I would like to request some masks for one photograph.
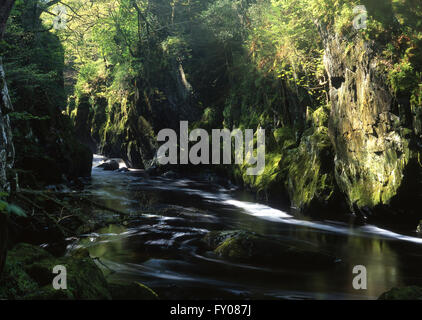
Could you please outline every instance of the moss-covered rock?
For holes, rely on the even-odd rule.
[[[389,291],[382,294],[379,298],[379,300],[422,300],[422,287],[414,286],[410,286],[408,287],[398,288],[394,288]]]
[[[0,281],[0,297],[8,299],[90,299],[110,299],[111,297],[107,283],[101,271],[90,257],[87,250],[79,250],[68,256],[58,258],[54,257],[46,251],[36,246],[25,244],[19,244],[9,252],[7,259],[5,271]],[[52,287],[53,280],[56,275],[52,272],[54,267],[58,265],[65,266],[67,271],[67,290],[57,291]]]
[[[405,170],[412,155],[404,124],[405,120],[395,109],[393,95],[389,89],[385,75],[380,70],[380,55],[372,45],[360,37],[356,37],[351,41],[345,40],[338,35],[321,27],[321,34],[326,52],[324,61],[330,83],[331,112],[329,122],[329,134],[335,150],[335,172],[336,180],[340,188],[347,196],[350,204],[360,208],[364,207],[373,208],[378,205],[389,205],[394,197],[398,194],[406,174]]]
[[[220,257],[231,261],[249,263],[259,265],[264,265],[269,263],[285,267],[302,266],[306,267],[311,264],[315,267],[331,267],[335,265],[335,258],[325,253],[309,247],[294,245],[290,243],[283,242],[277,239],[266,237],[251,232],[239,231],[233,231],[211,232],[206,235],[203,240],[209,249],[213,250],[214,253]]]
[[[334,155],[326,127],[318,127],[307,131],[302,138],[299,147],[290,151],[282,164],[286,167],[287,173],[287,180],[286,184],[290,197],[292,206],[302,211],[313,210],[317,207],[327,207],[330,202],[334,199],[333,195],[336,190],[336,184],[333,173],[334,163]]]
[[[322,208],[327,209],[336,207],[336,209],[346,201],[339,191],[334,172],[334,163],[335,153],[329,135],[327,126],[330,111],[328,107],[321,107],[314,111],[309,109],[306,114],[308,127],[299,138],[296,137],[295,129],[288,126],[276,129],[271,133],[267,133],[266,165],[263,174],[256,176],[247,176],[246,171],[248,165],[239,166],[233,170],[235,181],[239,181],[259,194],[280,198],[285,192],[288,196],[291,206],[303,212],[315,212]]]

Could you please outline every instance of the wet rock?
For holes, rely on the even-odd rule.
[[[14,163],[15,153],[15,149],[13,141],[12,130],[8,113],[13,112],[13,108],[6,81],[6,77],[2,62],[2,58],[0,56],[0,132],[2,132],[2,136],[0,140],[0,191],[10,191],[11,186],[10,183],[10,179],[7,178],[7,171],[13,167]]]
[[[231,185],[231,183],[229,179],[226,178],[228,177],[223,177],[215,173],[211,172],[204,172],[206,173],[201,173],[198,178],[202,180],[204,180],[208,182],[220,185],[224,187],[230,187]]]
[[[418,235],[422,237],[422,219],[417,227],[416,231]]]
[[[294,245],[280,241],[280,240],[262,236],[255,233],[244,231],[223,231],[221,232],[211,232],[205,236],[203,240],[209,249],[213,250],[214,253],[220,257],[231,261],[249,263],[261,265],[266,264],[279,265],[285,267],[296,267],[301,266],[306,267],[310,265],[315,268],[334,266],[336,258],[310,247]]]
[[[109,160],[98,166],[98,168],[102,168],[106,171],[115,171],[119,169],[119,163],[115,160]]]
[[[169,179],[175,179],[179,178],[179,174],[175,173],[177,172],[172,171],[168,171],[166,172],[161,176]]]
[[[422,287],[414,286],[410,286],[408,287],[398,288],[394,288],[389,291],[382,294],[379,298],[379,300],[422,300]]]
[[[146,170],[145,171],[146,174],[150,176],[155,176],[159,175],[160,170],[159,170],[158,166],[152,166]]]
[[[321,26],[320,31],[324,44],[325,50],[324,64],[329,78],[330,88],[329,92],[331,104],[331,111],[329,121],[329,135],[335,151],[335,173],[336,181],[342,192],[346,195],[350,202],[359,208],[367,208],[372,209],[377,206],[389,206],[393,198],[408,193],[400,188],[405,182],[407,176],[416,177],[415,173],[411,173],[406,170],[413,155],[410,148],[409,130],[404,128],[402,115],[397,112],[393,96],[380,67],[382,58],[375,47],[362,38],[356,37],[350,51],[345,47],[349,45],[348,41],[343,41],[341,36]]]
[[[57,258],[39,247],[27,244],[19,244],[9,252],[6,263],[5,271],[0,281],[0,298],[9,299],[29,299],[33,300],[66,299],[80,299],[84,300],[101,299],[112,299],[109,290],[108,285],[101,271],[90,257],[88,251],[84,249],[78,250],[66,257]],[[53,268],[58,265],[64,265],[67,269],[67,285],[68,289],[63,291],[56,291],[52,286],[52,281],[56,275],[52,273]]]
[[[72,148],[72,154],[71,152],[72,161],[70,161],[70,169],[69,174],[70,178],[75,179],[81,177],[90,177],[91,175],[92,166],[93,158],[93,154],[90,149],[86,146],[81,144],[75,143]]]
[[[91,134],[91,130],[92,114],[92,110],[89,99],[88,95],[82,95],[79,102],[78,107],[76,109],[74,121],[75,126],[75,130],[78,134],[77,133],[77,138],[79,141],[90,149],[93,154],[97,151],[97,141],[95,141]]]
[[[125,167],[121,168],[118,170],[118,172],[125,173],[129,172],[129,169]]]

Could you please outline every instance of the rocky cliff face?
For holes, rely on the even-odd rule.
[[[188,81],[181,63],[176,63],[157,73],[153,83],[148,83],[139,78],[125,90],[104,98],[104,93],[95,92],[79,97],[72,113],[79,140],[94,151],[98,147],[98,152],[108,157],[121,158],[125,161],[128,167],[139,169],[147,168],[152,165],[157,148],[156,133],[162,129],[169,128],[179,131],[180,120],[193,121],[199,117],[199,113],[195,109],[193,102],[194,97],[192,87]]]
[[[346,195],[351,207],[356,209],[382,207],[390,206],[399,198],[404,196],[409,197],[409,186],[414,186],[421,171],[415,165],[415,159],[417,152],[414,147],[414,136],[411,128],[407,124],[405,105],[398,105],[386,82],[386,76],[381,70],[380,56],[375,43],[365,41],[358,37],[352,40],[346,40],[322,28],[320,29],[325,49],[324,64],[329,77],[330,86],[329,95],[331,102],[331,112],[329,120],[329,135],[334,148],[335,177],[341,191]],[[415,194],[416,190],[412,190],[411,194]]]
[[[12,139],[12,133],[10,125],[10,120],[8,115],[13,109],[7,86],[5,73],[3,65],[2,57],[0,57],[0,192],[10,192],[10,183],[8,177],[8,171],[13,167],[14,159],[14,147]],[[0,212],[0,274],[2,273],[6,259],[8,234],[7,219],[6,215],[2,212]],[[15,0],[5,0],[0,5],[0,41],[2,41],[6,27],[7,20]]]
[[[0,58],[0,88],[1,92],[0,101],[0,192],[10,192],[11,186],[8,178],[8,174],[13,166],[14,162],[14,148],[9,116],[7,114],[13,110],[7,87],[5,75],[1,56]],[[6,257],[8,233],[6,215],[2,212],[0,212],[0,275],[3,269]]]
[[[8,192],[10,191],[10,182],[7,178],[8,171],[13,167],[14,161],[14,148],[11,129],[10,124],[10,120],[8,115],[13,109],[11,101],[9,96],[5,73],[2,62],[2,58],[0,56],[0,88],[1,92],[0,111],[0,132],[1,136],[0,141],[0,190]]]
[[[365,40],[359,35],[346,39],[325,27],[319,26],[319,31],[324,52],[323,62],[328,79],[328,107],[302,109],[301,116],[306,124],[302,128],[288,123],[281,128],[277,128],[280,124],[272,123],[277,129],[267,130],[267,167],[262,177],[252,178],[243,176],[240,181],[258,192],[262,190],[269,194],[288,195],[291,206],[303,212],[322,212],[333,211],[337,216],[347,211],[356,213],[364,216],[389,213],[400,216],[402,220],[403,214],[416,218],[420,216],[416,203],[421,200],[422,181],[419,154],[421,150],[420,127],[421,117],[417,107],[411,104],[409,97],[398,97],[390,86],[385,68],[380,43]],[[284,108],[278,112],[281,119],[286,119],[290,115]],[[281,156],[274,165],[271,161],[273,155]],[[266,109],[277,108],[278,104],[274,104]],[[294,99],[296,94],[292,92],[288,94]],[[290,134],[278,134],[284,132],[293,132]],[[277,143],[273,146],[272,139]]]

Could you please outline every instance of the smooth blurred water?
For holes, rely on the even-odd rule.
[[[188,179],[145,178],[140,171],[132,171],[127,173],[109,172],[94,168],[91,182],[84,191],[105,206],[128,214],[126,225],[112,225],[93,234],[83,235],[69,250],[80,246],[87,247],[93,257],[100,257],[101,265],[112,281],[139,281],[155,289],[162,298],[178,299],[260,298],[307,299],[376,299],[379,295],[393,287],[408,285],[422,285],[422,239],[411,234],[405,235],[390,231],[372,225],[354,227],[342,222],[320,221],[293,217],[288,209],[277,208],[254,202],[252,194],[208,182]],[[211,230],[237,230],[251,231],[276,238],[286,243],[307,245],[336,257],[339,262],[332,268],[320,268],[313,264],[290,267],[277,267],[273,265],[231,263],[201,252],[198,248],[200,239]],[[368,290],[354,290],[352,284],[354,275],[352,271],[355,265],[364,265],[368,272]],[[111,214],[98,209],[93,214],[102,215]],[[95,156],[94,165],[101,163],[101,157]]]

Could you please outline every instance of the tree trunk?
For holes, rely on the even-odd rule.
[[[10,120],[7,114],[13,110],[7,87],[5,75],[1,57],[0,58],[0,192],[10,192],[10,184],[8,180],[7,172],[13,167],[14,161],[14,148],[12,138],[12,131],[10,125]],[[0,275],[3,270],[6,258],[7,251],[8,233],[7,217],[4,213],[0,212]],[[0,7],[0,41],[2,40],[5,32],[7,20],[9,16],[15,0],[1,0]]]

